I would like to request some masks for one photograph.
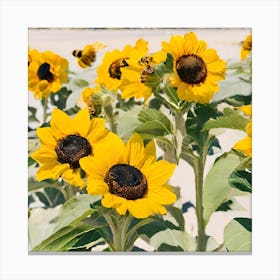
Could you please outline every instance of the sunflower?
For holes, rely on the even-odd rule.
[[[94,195],[103,195],[102,206],[109,208],[115,208],[120,215],[125,215],[128,210],[135,218],[145,218],[155,213],[163,215],[167,213],[166,209],[163,205],[175,203],[176,197],[171,187],[167,183],[168,179],[172,176],[176,164],[172,164],[164,160],[156,161],[156,155],[154,141],[149,142],[145,147],[140,136],[135,133],[131,137],[126,144],[115,134],[110,135],[110,141],[100,144],[96,149],[96,153],[94,157],[89,156],[80,160],[81,165],[88,175],[87,180],[87,193]]]
[[[249,121],[246,126],[245,128],[246,134],[247,132],[247,137],[239,141],[235,144],[233,148],[240,151],[249,157],[252,157],[252,121]],[[247,105],[239,107],[240,110],[251,119],[252,113],[252,105]]]
[[[245,41],[242,42],[242,47],[240,51],[240,56],[241,60],[245,60],[250,53],[252,49],[252,35],[250,34],[246,37]]]
[[[77,63],[78,63],[80,67],[84,68],[91,67],[93,62],[95,62],[96,58],[96,52],[106,47],[106,46],[104,43],[100,42],[95,42],[95,43],[88,45],[85,46],[83,50],[74,50],[71,54],[77,58]]]
[[[78,100],[77,99],[77,104],[82,108],[86,106],[87,106],[88,109],[91,116],[97,116],[101,113],[102,107],[102,100],[101,89],[98,85],[97,87],[93,88],[88,87],[83,90]]]
[[[105,121],[99,117],[91,120],[87,108],[85,108],[79,111],[74,118],[69,117],[66,113],[56,108],[53,111],[50,123],[50,127],[37,128],[37,134],[41,143],[41,147],[31,155],[33,159],[40,163],[40,167],[37,172],[36,177],[37,181],[41,181],[49,178],[54,179],[61,177],[68,183],[76,186],[83,187],[85,184],[80,175],[80,159],[89,155],[94,155],[95,151],[95,144],[99,142],[105,141],[109,132],[105,129]]]
[[[122,81],[122,73],[123,69],[129,65],[130,57],[133,51],[142,52],[144,53],[146,50],[146,44],[143,39],[139,39],[136,43],[134,47],[127,45],[124,47],[122,51],[116,49],[110,52],[106,52],[103,58],[101,65],[97,69],[97,77],[95,82],[101,86],[105,86],[108,89],[114,91],[118,89]]]
[[[43,98],[47,98],[51,93],[54,93],[61,89],[63,83],[67,83],[68,73],[68,61],[56,54],[50,51],[46,51],[42,53],[36,53],[33,57],[30,51],[28,61],[29,61],[28,74],[28,89],[34,93],[35,97],[39,99]],[[35,53],[33,50],[33,54]]]
[[[198,40],[194,32],[189,32],[183,37],[179,35],[175,36],[171,36],[170,43],[162,42],[162,49],[172,55],[174,62],[173,68],[174,70],[173,86],[178,88],[177,91],[178,95],[181,100],[186,100],[190,102],[194,101],[200,103],[209,103],[212,97],[219,89],[217,82],[225,78],[226,63],[218,57],[216,50],[212,49],[207,49],[206,41]]]
[[[154,73],[154,66],[166,60],[166,53],[162,51],[156,53],[151,55],[148,54],[148,47],[145,53],[135,51],[131,57],[129,61],[129,66],[124,68],[122,71],[123,78],[123,82],[120,84],[120,88],[122,91],[121,97],[124,99],[131,98],[131,97],[140,98],[144,97],[144,104],[152,94],[152,85],[148,77]]]

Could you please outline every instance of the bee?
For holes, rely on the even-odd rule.
[[[78,49],[73,50],[72,55],[77,58],[77,61],[80,67],[84,68],[91,67],[93,62],[95,62],[96,58],[96,52],[106,47],[106,45],[100,42],[95,42],[95,43],[85,46],[86,47],[82,50],[78,50]]]
[[[143,66],[145,66],[153,63],[154,61],[153,62],[153,57],[149,56],[144,56],[138,61],[138,65]]]
[[[116,79],[120,80],[121,78],[121,68],[124,67],[129,66],[129,65],[126,60],[128,58],[121,58],[113,62],[110,66],[108,70],[110,77]]]

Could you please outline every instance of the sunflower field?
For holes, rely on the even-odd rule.
[[[168,252],[185,253],[204,252],[216,254],[227,252],[251,252],[252,219],[251,214],[252,182],[252,36],[250,28],[200,29],[123,28],[71,29],[45,29],[29,28],[28,60],[28,222],[29,252],[76,252],[93,253],[124,252],[151,253]]]

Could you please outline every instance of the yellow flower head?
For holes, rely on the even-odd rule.
[[[181,100],[186,100],[190,102],[194,101],[200,103],[209,103],[213,96],[219,89],[217,82],[225,78],[226,63],[218,57],[216,50],[212,49],[207,49],[206,41],[198,40],[194,32],[190,32],[183,37],[179,35],[171,37],[170,42],[162,42],[162,49],[171,54],[174,61],[174,73],[173,86],[178,88],[177,91],[178,95]]]
[[[131,97],[140,98],[144,97],[144,104],[152,94],[152,89],[147,82],[148,76],[154,73],[154,66],[159,63],[165,61],[166,57],[166,52],[160,51],[151,55],[148,52],[147,42],[142,39],[142,44],[147,45],[139,51],[137,50],[132,53],[129,62],[129,66],[124,68],[122,71],[123,81],[120,85],[120,88],[122,91],[121,97],[124,99],[131,98]]]
[[[39,99],[48,97],[52,93],[54,93],[60,90],[62,86],[62,84],[67,82],[68,74],[68,61],[56,54],[50,51],[46,51],[42,53],[37,53],[34,55],[29,56],[29,60],[31,58],[28,69],[28,89],[34,93],[35,97]],[[33,54],[36,52],[33,50]]]
[[[115,134],[111,134],[109,142],[98,145],[95,156],[84,158],[80,160],[81,165],[88,175],[87,180],[88,183],[87,188],[88,193],[94,195],[103,195],[102,206],[109,208],[115,208],[120,215],[125,215],[128,210],[135,218],[145,218],[155,213],[160,214],[166,214],[166,209],[163,205],[175,203],[177,197],[167,182],[172,175],[176,165],[168,162],[164,160],[156,161],[156,154],[153,140],[144,147],[143,141],[138,134],[134,134],[126,144]]]
[[[97,69],[97,78],[95,82],[100,85],[106,86],[105,87],[110,90],[115,90],[119,89],[119,87],[122,81],[122,72],[125,67],[129,66],[129,62],[131,55],[133,51],[141,52],[141,51],[145,52],[145,48],[147,47],[143,44],[142,40],[138,40],[133,48],[131,45],[126,45],[122,51],[114,50],[110,52],[106,52],[103,58],[101,65]]]
[[[233,148],[245,154],[246,156],[251,157],[252,157],[252,121],[249,121],[246,126],[245,129],[247,136],[236,143]],[[252,113],[252,105],[245,105],[238,108],[251,119]]]
[[[77,50],[77,49],[72,52],[72,55],[76,57],[77,59],[77,63],[78,63],[80,67],[85,68],[92,66],[92,63],[95,62],[96,58],[96,52],[106,47],[106,45],[101,42],[96,42],[92,44],[85,46],[86,47],[82,50]]]
[[[30,156],[41,164],[36,175],[36,179],[39,181],[47,179],[56,179],[61,176],[68,183],[76,186],[83,187],[85,184],[80,175],[80,160],[85,157],[95,155],[95,144],[101,141],[106,141],[106,137],[109,133],[105,126],[105,121],[99,117],[91,120],[87,108],[85,108],[79,111],[74,118],[72,118],[62,111],[56,108],[53,111],[50,123],[50,127],[37,128],[37,134],[40,140],[41,147]]]
[[[78,98],[77,104],[82,108],[86,106],[87,106],[88,109],[91,116],[97,116],[100,114],[102,107],[102,103],[101,90],[99,86],[98,86],[94,88],[85,88],[82,92],[79,99]]]
[[[250,33],[246,38],[246,40],[242,42],[242,47],[240,51],[240,56],[241,60],[245,60],[250,53],[252,49],[252,36]]]

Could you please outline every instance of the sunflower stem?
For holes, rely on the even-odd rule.
[[[201,149],[200,155],[197,158],[193,166],[195,174],[195,178],[196,198],[196,212],[198,228],[197,244],[197,248],[196,251],[206,251],[207,236],[205,233],[205,225],[203,217],[203,196],[204,174],[204,170],[207,153],[208,149],[209,139],[207,139],[204,144],[204,145]]]
[[[47,120],[48,114],[47,116],[48,104],[48,97],[44,97],[42,101],[43,101],[43,122],[44,124]]]

